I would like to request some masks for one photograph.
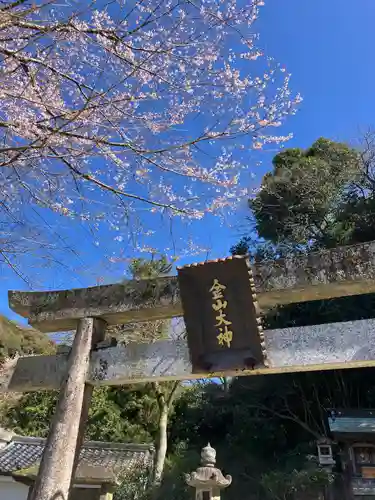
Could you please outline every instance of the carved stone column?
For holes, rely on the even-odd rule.
[[[185,478],[188,485],[195,488],[195,500],[220,500],[220,491],[230,485],[232,481],[232,477],[228,475],[224,477],[220,469],[215,467],[216,459],[216,451],[209,444],[204,448],[202,449],[201,456],[201,466],[194,472],[190,474],[186,474]]]

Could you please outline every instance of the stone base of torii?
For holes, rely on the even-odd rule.
[[[197,373],[190,364],[189,353],[185,341],[162,341],[151,344],[98,348],[104,338],[107,324],[119,324],[170,318],[182,315],[182,311],[177,280],[171,277],[75,290],[51,292],[9,292],[10,308],[29,319],[30,324],[44,332],[54,332],[76,328],[76,334],[69,355],[23,357],[8,366],[0,376],[0,390],[5,391],[20,391],[60,388],[60,395],[37,478],[30,500],[67,500],[82,440],[93,387],[101,384],[114,385],[154,380],[187,379],[216,376],[221,373]],[[252,270],[260,306],[264,309],[274,305],[375,292],[375,241],[282,261],[264,263],[254,266]],[[256,366],[254,370],[226,372],[231,375],[264,374],[363,366],[375,366],[375,353],[369,348],[375,339],[374,320],[267,331],[264,332],[269,367]]]

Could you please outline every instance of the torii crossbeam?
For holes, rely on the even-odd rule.
[[[5,367],[0,378],[0,388],[4,391],[24,391],[60,388],[60,396],[31,500],[67,500],[77,453],[80,447],[92,389],[96,385],[104,384],[111,385],[158,380],[179,380],[213,376],[218,373],[193,373],[188,349],[185,340],[161,341],[150,344],[137,344],[99,349],[95,348],[104,337],[106,324],[120,324],[171,318],[183,314],[177,278],[169,277],[152,280],[130,281],[125,283],[83,289],[45,292],[9,292],[9,304],[12,309],[28,319],[30,324],[44,332],[52,332],[77,329],[70,355],[22,357]],[[297,258],[258,264],[252,270],[259,303],[262,309],[276,305],[375,292],[375,242],[371,242],[307,255]],[[226,373],[234,375],[261,374],[369,366],[375,366],[375,350],[371,349],[375,339],[375,320],[369,320],[308,327],[272,330],[263,332],[270,367]]]

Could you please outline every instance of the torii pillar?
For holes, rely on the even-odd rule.
[[[190,486],[195,488],[195,500],[220,500],[220,494],[221,490],[228,487],[232,481],[232,477],[228,475],[224,477],[220,469],[215,467],[216,459],[216,450],[209,445],[202,449],[201,456],[201,466],[196,471],[185,475],[186,483]]]
[[[86,384],[87,373],[89,368],[90,352],[95,343],[103,339],[105,332],[106,323],[99,319],[85,318],[79,321],[76,333],[69,356],[67,370],[61,386],[57,405],[41,462],[37,478],[30,496],[30,500],[68,500],[69,494],[74,476],[84,435],[85,425],[89,409],[93,386]]]

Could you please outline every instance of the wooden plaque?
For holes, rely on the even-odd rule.
[[[369,466],[367,467],[362,467],[361,469],[363,478],[371,478],[371,479],[375,478],[375,467],[373,466]]]
[[[232,372],[236,370],[248,369],[266,365],[266,357],[264,341],[250,265],[248,258],[239,256],[225,259],[186,266],[178,269],[178,279],[193,373],[224,371]]]

